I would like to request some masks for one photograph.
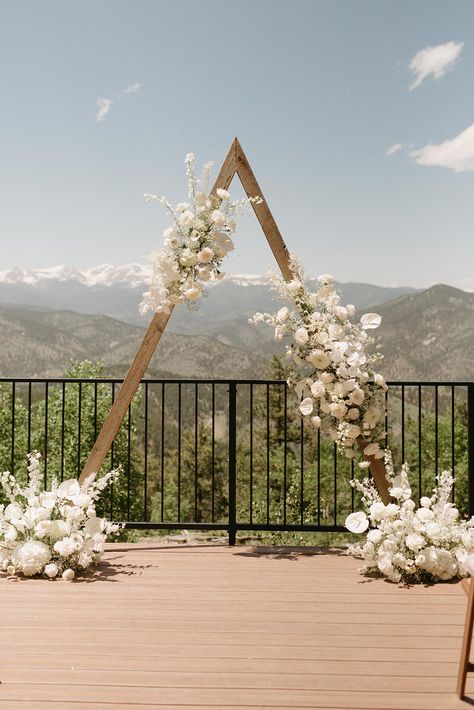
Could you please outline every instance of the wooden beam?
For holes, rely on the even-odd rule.
[[[293,275],[290,268],[290,258],[289,253],[278,227],[275,221],[253,172],[242,148],[237,138],[234,142],[235,147],[236,171],[243,187],[248,197],[252,197],[259,196],[262,200],[261,204],[252,203],[253,208],[284,278],[289,281],[293,279]]]

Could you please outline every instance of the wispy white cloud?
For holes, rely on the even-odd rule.
[[[135,83],[131,84],[128,84],[125,88],[118,92],[113,95],[118,98],[123,98],[124,96],[138,92],[140,88],[140,83]]]
[[[439,144],[429,144],[420,149],[413,151],[409,154],[418,164],[426,166],[438,166],[448,168],[457,172],[474,171],[474,123],[458,135]]]
[[[112,103],[111,99],[97,98],[97,106],[96,121],[99,123],[104,121],[111,107]]]
[[[389,147],[385,152],[385,156],[389,157],[393,155],[403,148],[404,144],[400,143],[396,143]]]
[[[458,43],[451,41],[433,47],[429,46],[417,52],[409,65],[409,69],[414,76],[414,80],[410,87],[410,91],[414,90],[422,83],[424,79],[431,75],[436,79],[439,79],[445,75],[448,70],[452,69],[464,46],[463,42]]]
[[[103,122],[108,114],[113,103],[112,99],[102,98],[97,98],[97,105],[96,122]],[[113,94],[114,98],[121,99],[128,95],[133,94],[139,91],[141,85],[137,82],[138,83],[133,83],[126,86],[120,91]]]

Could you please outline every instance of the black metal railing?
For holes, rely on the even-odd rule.
[[[232,544],[238,531],[341,532],[346,515],[361,504],[349,482],[353,477],[365,475],[352,463],[338,453],[334,444],[303,424],[295,397],[284,381],[250,380],[143,380],[104,464],[104,470],[121,465],[122,476],[102,502],[102,511],[114,520],[124,520],[129,528],[227,530]],[[27,452],[34,449],[41,451],[45,483],[79,475],[121,383],[120,379],[0,379],[0,467],[25,478]],[[405,460],[410,464],[412,485],[416,496],[429,494],[441,469],[452,469],[456,479],[453,498],[463,515],[474,515],[474,382],[391,382],[388,389],[387,444],[392,450],[397,468]]]

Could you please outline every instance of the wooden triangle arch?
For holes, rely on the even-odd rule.
[[[140,345],[133,361],[87,460],[79,479],[81,483],[89,476],[99,471],[126,414],[143,376],[172,314],[173,306],[169,314],[156,313],[153,318]],[[260,196],[263,201],[259,203],[252,203],[253,208],[284,278],[290,281],[293,277],[289,262],[289,253],[279,230],[238,139],[235,138],[224,162],[211,192],[215,194],[218,188],[227,189],[236,173],[248,197]],[[379,491],[385,503],[389,501],[389,497],[383,461],[367,457],[370,463],[370,470]]]

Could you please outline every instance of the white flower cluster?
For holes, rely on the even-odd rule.
[[[465,576],[464,562],[469,548],[474,547],[474,518],[467,521],[459,520],[459,512],[450,500],[454,480],[449,471],[441,472],[431,497],[422,497],[418,508],[412,499],[407,466],[403,465],[399,475],[394,474],[390,453],[386,452],[385,463],[392,498],[396,501],[385,506],[371,480],[352,481],[352,485],[362,494],[362,499],[367,512],[356,512],[349,515],[345,523],[347,529],[354,533],[363,533],[370,527],[364,544],[348,546],[350,553],[364,560],[364,566],[360,569],[361,573],[378,572],[391,581],[412,583],[445,580]]]
[[[271,286],[280,294],[281,299],[290,303],[290,307],[284,306],[276,314],[258,313],[249,321],[256,323],[264,321],[274,327],[276,341],[290,335],[291,341],[286,348],[291,370],[288,383],[302,400],[298,408],[316,429],[322,428],[337,442],[339,450],[350,459],[355,457],[355,443],[359,442],[365,455],[383,459],[384,453],[378,442],[385,437],[385,391],[387,387],[383,377],[374,370],[375,363],[381,359],[381,355],[370,355],[365,351],[374,340],[368,336],[367,331],[379,327],[382,318],[373,312],[363,315],[358,324],[350,322],[356,311],[353,305],[341,306],[341,298],[333,283],[333,277],[327,273],[318,277],[318,289],[312,293],[306,284],[301,268],[294,256],[290,264],[294,279],[288,282],[274,274],[270,275]],[[366,460],[358,465],[366,469],[370,464]]]
[[[235,248],[231,237],[236,227],[235,216],[251,203],[261,203],[261,197],[255,197],[232,202],[228,190],[218,188],[215,195],[207,191],[212,162],[205,164],[201,179],[196,178],[194,166],[195,160],[194,154],[189,153],[185,160],[188,183],[188,192],[189,202],[182,202],[173,207],[166,198],[156,195],[145,194],[145,199],[157,201],[164,206],[173,220],[173,225],[165,230],[163,245],[152,257],[153,265],[153,272],[149,290],[143,294],[140,310],[142,314],[151,311],[168,313],[171,306],[183,303],[191,304],[199,300],[204,291],[204,284],[211,280],[221,280],[225,275],[221,270],[223,258]]]
[[[28,456],[28,485],[23,488],[17,483],[14,476],[7,471],[0,475],[0,483],[9,504],[0,506],[0,569],[10,575],[21,574],[25,576],[44,575],[50,578],[61,576],[68,581],[73,580],[77,571],[84,570],[100,559],[107,535],[116,533],[121,527],[96,516],[95,503],[102,491],[117,479],[119,473],[116,469],[98,479],[88,478],[81,487],[76,479],[69,479],[59,483],[54,479],[50,490],[42,490],[42,476],[39,466],[40,453],[34,452]]]

